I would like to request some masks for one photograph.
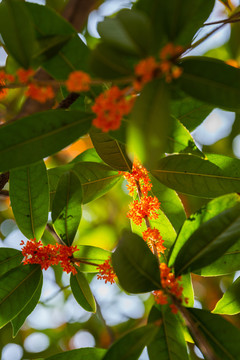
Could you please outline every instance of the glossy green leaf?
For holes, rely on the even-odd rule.
[[[9,271],[14,268],[19,266],[21,263],[23,259],[23,255],[22,254],[19,250],[8,248],[1,248],[0,251],[0,276],[1,276]]]
[[[177,119],[190,131],[192,131],[203,122],[213,109],[213,106],[210,105],[190,97],[185,97],[179,100],[172,100],[170,106],[171,115]]]
[[[193,307],[194,305],[194,291],[191,276],[192,275],[188,273],[181,276],[181,280],[180,282],[183,287],[182,297],[183,299],[186,298],[188,299],[187,302],[184,302],[184,306],[189,307]]]
[[[96,313],[96,303],[93,295],[90,288],[87,280],[85,276],[82,272],[77,269],[77,274],[75,275],[71,274],[70,281],[70,283],[73,295],[81,307],[87,311]]]
[[[53,168],[48,171],[50,187],[50,195],[53,200],[59,180],[63,173],[71,170],[75,172],[79,178],[81,182],[83,193],[83,202],[84,204],[96,199],[103,195],[107,192],[121,179],[121,175],[115,170],[106,165],[98,163],[92,162],[75,162],[70,163],[69,165],[64,165],[59,167]]]
[[[204,57],[188,57],[183,60],[181,64],[183,71],[182,75],[178,80],[181,89],[191,96],[215,106],[225,109],[234,111],[240,108],[239,100],[240,94],[240,70],[231,66],[220,60]]]
[[[43,161],[37,163],[27,167],[23,167],[19,169],[10,171],[10,197],[13,213],[17,224],[22,233],[29,239],[40,239],[46,226],[48,220],[49,204],[49,190],[47,172],[46,167]]]
[[[233,245],[240,237],[240,217],[239,213],[240,209],[240,202],[235,206],[225,210],[216,216],[200,225],[198,229],[188,238],[178,253],[174,262],[174,267],[177,274],[186,273],[186,272],[195,270],[205,266],[211,263],[225,253],[227,249]]]
[[[189,153],[202,157],[204,157],[204,155],[198,148],[195,143],[193,138],[189,132],[180,121],[176,118],[172,118],[172,129],[167,139],[167,153]]]
[[[153,340],[156,335],[158,331],[158,326],[154,324],[150,324],[145,326],[140,327],[129,332],[119,339],[114,343],[112,345],[106,353],[102,360],[137,360],[142,352],[145,346],[147,346]]]
[[[45,53],[45,60],[43,67],[55,78],[62,80],[68,77],[69,73],[75,70],[80,69],[84,71],[88,71],[87,59],[90,51],[80,38],[74,28],[62,17],[50,8],[49,7],[31,3],[27,3],[26,6],[34,22],[39,43],[39,48],[41,49],[44,43],[47,43],[48,38],[52,39],[57,36],[65,37],[66,44],[62,43],[60,48],[52,47],[50,53]],[[70,41],[66,41],[69,37]]]
[[[34,310],[38,303],[41,295],[43,281],[43,277],[41,276],[40,280],[35,292],[30,300],[17,316],[11,320],[11,322],[13,330],[13,337],[16,337],[17,334],[20,329],[24,323],[29,314]]]
[[[194,2],[190,0],[185,0],[184,2],[177,0],[172,0],[170,3],[163,0],[156,1],[140,0],[136,3],[135,8],[142,11],[148,15],[151,21],[154,31],[154,47],[155,51],[167,43],[172,42],[179,45],[189,45],[193,37],[205,21],[209,17],[214,5],[214,0],[210,0],[206,2],[203,0],[195,0]]]
[[[81,266],[81,271],[83,272],[94,273],[98,272],[97,267],[98,265],[102,264],[111,256],[111,252],[108,251],[98,247],[85,245],[78,245],[78,251],[74,252],[74,257],[80,260]]]
[[[197,309],[189,309],[191,316],[195,322],[199,330],[203,332],[203,333],[215,352],[219,359],[230,360],[240,360],[239,346],[240,338],[240,330],[233,325],[222,317],[218,315],[209,313],[209,311]]]
[[[187,349],[186,342],[184,338],[183,329],[181,324],[177,316],[171,312],[169,305],[168,304],[164,306],[157,305],[153,306],[149,314],[148,323],[158,322],[160,325],[158,332],[154,339],[148,346],[148,352],[150,360],[158,360],[160,355],[161,360],[171,360],[175,359],[180,360],[185,360],[189,358],[187,353]]]
[[[75,360],[88,360],[86,359],[93,360],[101,360],[106,351],[105,349],[95,348],[82,348],[80,349],[79,349],[68,351],[54,355],[50,357],[46,358],[46,360],[70,360],[68,359]]]
[[[156,168],[159,161],[162,155],[167,149],[167,137],[172,129],[172,119],[169,113],[169,92],[164,80],[156,80],[146,85],[141,93],[137,98],[134,105],[129,126],[128,143],[130,151],[135,153],[138,159],[149,169]]]
[[[212,312],[214,313],[221,314],[232,315],[240,313],[240,276],[238,279],[234,281],[224,294],[222,298],[219,300],[214,309]]]
[[[158,261],[149,248],[145,241],[138,235],[125,231],[115,251],[112,256],[112,264],[119,281],[124,290],[131,293],[141,293],[148,292],[161,287]]]
[[[114,48],[116,48],[124,52],[140,56],[145,57],[149,54],[152,38],[151,30],[151,26],[149,20],[143,13],[131,10],[125,9],[118,13],[116,17],[112,18],[105,18],[104,21],[98,24],[98,31],[103,41]]]
[[[42,273],[39,265],[21,265],[13,269],[4,275],[0,277],[0,327],[2,327],[19,314],[26,305],[31,299],[37,289]]]
[[[9,0],[1,3],[0,6],[0,32],[5,44],[7,49],[9,52],[19,64],[21,66],[25,68],[29,68],[35,45],[35,38],[34,25],[32,20],[26,8],[24,3],[16,0]]]
[[[194,155],[189,155],[170,155],[160,160],[157,170],[152,170],[151,173],[161,182],[165,185],[179,192],[201,197],[212,198],[228,193],[235,192],[240,192],[240,160],[228,157],[224,157],[217,155],[213,156],[209,155],[209,160],[198,157]]]
[[[76,140],[81,136],[87,133],[90,127],[92,118],[93,118],[92,114],[84,113],[76,111],[49,110],[45,112],[35,113],[35,114],[18,120],[1,127],[0,132],[0,171],[6,171],[21,166],[31,164],[62,149]]]
[[[87,162],[94,162],[101,163],[103,162],[101,158],[99,156],[94,148],[91,148],[86,150],[74,158],[70,163]]]
[[[52,206],[52,218],[53,226],[56,232],[66,245],[70,246],[73,242],[75,236],[81,219],[82,213],[82,190],[81,183],[77,175],[74,172],[70,171],[63,174],[60,179],[57,187]]]
[[[96,128],[92,128],[90,132],[91,139],[96,150],[98,154],[104,162],[115,169],[122,171],[131,171],[132,167],[132,164],[128,157],[126,153],[125,147],[117,141],[113,139],[107,134],[103,132]]]
[[[157,197],[159,199],[160,203],[160,208],[164,213],[167,217],[176,231],[177,232],[179,231],[183,223],[186,219],[186,215],[184,210],[183,205],[180,199],[175,191],[167,187],[160,182],[154,177],[150,173],[149,175],[151,182],[153,186],[151,192],[152,190],[153,195]]]
[[[201,207],[198,211],[192,214],[184,223],[179,233],[173,248],[171,252],[171,255],[169,259],[169,266],[172,267],[177,256],[177,255],[183,246],[187,241],[198,229],[201,225],[215,217],[224,211],[231,208],[240,203],[240,197],[236,194],[228,194],[215,199],[209,202],[205,205]]]

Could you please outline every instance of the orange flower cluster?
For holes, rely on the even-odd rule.
[[[98,128],[99,128],[104,132],[111,130],[117,130],[120,126],[121,120],[123,116],[129,113],[133,105],[133,98],[128,99],[125,95],[127,90],[122,90],[117,87],[118,86],[114,86],[102,93],[95,99],[95,103],[92,107],[92,111],[96,113],[97,117],[93,121],[93,125]]]
[[[21,68],[17,70],[17,75],[20,83],[25,84],[27,84],[31,77],[32,78],[34,74],[35,73],[33,69],[28,69],[26,70]]]
[[[65,84],[68,90],[68,91],[75,92],[88,91],[90,88],[90,84],[91,80],[90,76],[86,73],[81,71],[75,71],[71,73],[70,74]]]
[[[143,196],[147,196],[148,192],[151,191],[152,185],[147,171],[139,162],[135,160],[133,164],[132,171],[131,173],[128,172],[124,173],[124,178],[127,180],[128,184],[126,185],[130,196],[134,196],[136,188],[136,182],[139,182],[141,190],[141,192]]]
[[[55,95],[53,90],[51,86],[39,86],[32,83],[30,83],[26,92],[25,95],[41,103],[43,103],[50,99],[54,98]]]
[[[150,219],[157,219],[158,217],[157,211],[159,210],[160,204],[158,200],[154,195],[154,197],[150,196],[143,196],[140,201],[138,200],[134,200],[129,206],[130,209],[128,213],[127,212],[127,217],[133,220],[133,221],[136,225],[140,225],[142,224],[142,220],[147,217]]]
[[[153,57],[149,57],[140,61],[135,67],[135,71],[136,79],[133,83],[134,88],[136,91],[140,91],[144,85],[152,80],[156,77],[165,76],[165,79],[168,83],[177,78],[182,74],[182,69],[177,66],[174,62],[176,58],[177,58],[183,53],[184,49],[180,46],[176,46],[169,42],[165,47],[162,48],[159,54],[160,61],[158,63]]]
[[[2,71],[1,69],[0,74],[0,99],[4,98],[7,94],[8,93],[8,89],[3,87],[2,89],[1,86],[5,86],[7,83],[11,83],[14,82],[15,78],[14,76],[10,74],[6,74],[3,69]]]
[[[166,249],[166,248],[163,244],[164,240],[162,238],[158,229],[154,228],[149,228],[143,232],[143,239],[148,243],[150,248],[154,245],[158,253],[159,254],[163,254]]]
[[[60,264],[63,270],[68,273],[72,272],[74,274],[78,273],[71,260],[74,252],[78,250],[76,246],[70,246],[70,247],[60,244],[43,246],[41,241],[37,242],[33,239],[27,241],[26,246],[22,240],[20,245],[25,245],[22,249],[22,253],[24,257],[23,264],[40,264],[42,269],[47,270],[49,266]],[[74,263],[78,265],[80,264]]]
[[[115,283],[114,277],[115,279],[116,275],[114,272],[113,268],[111,264],[111,258],[109,257],[105,262],[97,267],[99,274],[97,275],[97,279],[101,279],[105,280],[105,283],[110,282],[111,284]]]

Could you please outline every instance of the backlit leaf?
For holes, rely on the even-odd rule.
[[[13,213],[18,226],[21,231],[27,238],[32,239],[36,238],[38,240],[41,238],[48,220],[49,202],[49,191],[46,167],[43,161],[42,161],[27,167],[22,167],[19,169],[10,171],[10,196]]]
[[[97,267],[98,265],[102,264],[110,257],[111,253],[111,252],[108,251],[98,247],[85,245],[78,245],[78,251],[74,252],[74,257],[80,260],[81,260],[81,270],[82,272],[86,272],[93,273],[98,272]]]
[[[240,276],[238,279],[233,282],[231,286],[227,289],[223,296],[218,302],[215,307],[213,311],[212,310],[213,313],[222,314],[232,315],[237,314],[240,312]]]

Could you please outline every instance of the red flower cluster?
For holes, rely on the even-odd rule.
[[[102,93],[95,99],[95,103],[92,107],[92,111],[96,113],[97,117],[93,121],[93,125],[105,132],[118,129],[120,126],[121,120],[123,116],[129,113],[133,105],[133,100],[131,97],[130,99],[126,98],[125,93],[126,90],[122,90],[117,87],[118,86],[114,86]]]
[[[109,257],[105,262],[97,267],[99,274],[97,275],[97,279],[101,279],[105,280],[105,283],[110,282],[111,284],[115,282],[114,277],[115,279],[116,275],[114,272],[113,268],[111,264],[111,258]]]
[[[71,260],[74,252],[78,250],[76,246],[70,246],[70,247],[60,244],[43,246],[41,241],[37,242],[33,239],[27,241],[26,245],[21,240],[21,245],[25,245],[22,249],[22,253],[24,257],[23,264],[40,264],[42,269],[47,270],[49,266],[60,264],[63,270],[68,273],[72,272],[74,274],[78,273]],[[74,263],[78,265],[80,264]]]
[[[2,89],[1,86],[5,86],[8,83],[14,82],[15,78],[14,76],[10,74],[6,74],[2,69],[0,72],[0,99],[4,98],[8,93],[8,89],[3,87]]]
[[[136,225],[140,225],[142,224],[142,220],[147,217],[150,219],[157,219],[158,217],[157,211],[159,210],[160,204],[158,200],[154,195],[154,197],[150,196],[143,196],[140,201],[138,200],[134,200],[129,206],[130,209],[128,213],[127,212],[127,217],[133,220],[133,221]]]
[[[169,43],[162,48],[159,54],[160,61],[158,63],[153,57],[149,57],[140,61],[135,67],[135,72],[136,78],[133,84],[135,90],[140,91],[145,84],[149,82],[156,77],[165,76],[165,79],[168,83],[177,78],[182,74],[182,69],[177,66],[173,61],[177,58],[183,53],[184,49],[180,46],[176,46],[171,43]]]
[[[51,86],[39,86],[35,84],[31,83],[30,83],[26,92],[25,95],[41,103],[43,103],[50,99],[54,98],[55,95],[53,90]]]
[[[68,90],[68,91],[75,92],[88,91],[90,88],[90,84],[91,80],[90,76],[86,73],[81,71],[75,71],[71,73],[70,74],[65,84]]]
[[[154,228],[149,228],[143,232],[143,239],[148,243],[150,248],[151,248],[153,244],[157,250],[158,254],[163,254],[166,249],[166,248],[163,244],[164,240],[162,238],[158,229]]]
[[[33,69],[28,69],[26,70],[21,68],[17,70],[17,75],[20,83],[27,84],[31,77],[32,78],[34,74],[35,73]]]
[[[135,160],[133,164],[132,171],[131,173],[127,172],[124,173],[124,178],[127,180],[128,184],[126,185],[129,192],[129,195],[134,196],[137,184],[136,182],[139,182],[141,190],[141,192],[143,196],[147,196],[148,192],[151,191],[152,185],[147,171],[139,162]]]

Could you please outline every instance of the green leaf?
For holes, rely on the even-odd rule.
[[[188,57],[183,60],[181,64],[183,71],[182,75],[178,80],[180,86],[186,93],[200,100],[221,108],[234,111],[240,108],[239,100],[240,94],[240,69],[235,68],[218,59],[203,57]]]
[[[18,167],[34,163],[35,162],[60,150],[70,144],[88,131],[93,117],[92,114],[74,111],[50,110],[45,112],[35,113],[35,114],[18,120],[1,127],[0,132],[0,171],[6,171]]]
[[[49,7],[31,3],[26,3],[26,7],[33,20],[36,28],[36,32],[39,43],[40,52],[44,43],[46,44],[48,39],[53,39],[58,37],[62,39],[62,43],[58,43],[59,47],[51,47],[51,51],[48,53],[44,52],[47,59],[42,66],[55,78],[61,80],[66,79],[70,72],[79,69],[86,71],[88,70],[87,60],[89,55],[89,50],[80,38],[74,28],[62,17],[50,8]],[[45,59],[40,57],[40,61]]]
[[[208,341],[212,347],[219,359],[230,360],[240,360],[239,348],[240,336],[240,330],[226,320],[220,316],[215,314],[211,314],[209,311],[197,309],[187,309],[190,311],[191,315],[200,331],[202,331]]]
[[[19,314],[26,305],[31,299],[37,289],[42,273],[39,265],[21,265],[11,270],[3,276],[0,277],[0,328],[2,327]]]
[[[129,123],[128,143],[130,151],[135,153],[138,159],[149,169],[156,168],[159,161],[162,155],[166,150],[167,142],[167,137],[172,129],[172,119],[169,113],[169,93],[166,84],[163,80],[155,80],[146,85],[141,93],[137,98],[132,111],[130,125]]]
[[[154,324],[148,324],[150,325],[143,326],[129,332],[121,338],[114,343],[110,348],[105,355],[102,360],[137,360],[142,352],[145,346],[147,346],[153,340],[156,335],[158,331],[158,326]]]
[[[196,0],[193,2],[190,0],[185,0],[184,2],[177,0],[172,0],[170,3],[163,0],[156,1],[140,0],[136,4],[134,8],[142,11],[149,16],[154,30],[154,47],[155,51],[167,43],[172,42],[179,45],[189,45],[193,37],[205,21],[209,17],[214,5],[214,0],[207,1],[201,0]]]
[[[181,123],[177,118],[172,118],[172,126],[171,135],[170,133],[167,140],[168,144],[166,153],[189,153],[202,157],[204,157],[204,155],[198,148],[195,143],[193,138],[187,129]]]
[[[79,164],[77,161],[72,163],[54,168],[48,170],[50,188],[51,200],[54,197],[59,180],[63,173],[71,170],[75,172],[79,178],[81,182],[83,193],[83,204],[87,203],[98,198],[103,195],[107,192],[121,179],[121,175],[116,171],[106,165],[98,163],[92,162],[81,162],[81,158]]]
[[[94,360],[101,360],[106,351],[105,349],[95,348],[82,348],[80,349],[73,350],[69,351],[66,351],[62,353],[54,355],[50,357],[46,358],[46,360],[70,360],[68,359],[75,360],[85,360],[89,359]]]
[[[22,67],[27,68],[30,66],[31,60],[35,46],[35,38],[34,25],[32,20],[26,9],[25,4],[22,2],[14,0],[9,0],[1,3],[0,6],[0,32],[5,44],[7,50]]]
[[[23,167],[19,169],[10,171],[10,197],[13,213],[17,224],[22,233],[29,239],[40,239],[46,226],[48,220],[49,202],[49,192],[47,172],[44,161],[42,161],[27,167]]]
[[[82,213],[82,190],[81,183],[77,175],[74,172],[70,171],[63,174],[59,180],[52,206],[52,218],[53,226],[56,232],[66,245],[70,246],[73,242],[75,236],[81,219]]]
[[[161,182],[165,185],[179,192],[201,197],[212,198],[228,193],[235,192],[240,192],[240,173],[239,168],[240,160],[228,157],[224,157],[217,155],[213,156],[207,155],[211,161],[192,155],[170,155],[160,160],[157,170],[152,170],[151,173]]]
[[[240,277],[235,281],[234,281],[224,294],[222,298],[219,300],[214,309],[212,312],[214,313],[221,314],[232,315],[240,313]]]
[[[108,251],[98,247],[85,245],[78,245],[78,251],[74,252],[74,257],[80,260],[81,266],[81,271],[83,272],[94,273],[98,272],[97,267],[98,265],[102,264],[110,257],[111,253],[111,252]],[[92,265],[87,264],[92,262]]]
[[[173,190],[167,187],[160,182],[154,177],[150,173],[149,175],[151,182],[153,186],[151,192],[152,190],[153,195],[157,197],[159,199],[160,203],[160,208],[164,213],[167,217],[176,231],[177,232],[179,231],[183,223],[186,219],[186,215],[181,201],[176,192]]]
[[[96,313],[96,303],[93,295],[90,288],[87,280],[85,276],[82,272],[77,269],[77,274],[75,275],[71,274],[70,281],[70,283],[73,295],[81,307],[87,311]]]
[[[139,236],[130,232],[125,231],[115,251],[112,256],[112,261],[113,267],[121,285],[125,291],[132,293],[142,293],[151,291],[160,288],[160,278],[159,267],[157,259],[152,253],[145,241]]]
[[[40,280],[35,292],[30,300],[16,317],[11,320],[11,322],[13,330],[13,337],[16,337],[17,334],[20,329],[24,323],[29,314],[34,310],[38,303],[41,295],[43,281],[43,277],[41,276]]]
[[[188,273],[181,276],[181,280],[180,282],[183,287],[182,297],[183,299],[186,298],[188,299],[187,303],[184,303],[184,306],[189,307],[193,307],[194,305],[194,291],[191,276],[192,275]]]
[[[189,358],[187,352],[187,348],[186,343],[184,338],[183,329],[181,324],[177,316],[171,312],[169,305],[162,306],[156,305],[152,307],[149,316],[148,323],[158,322],[160,325],[158,332],[154,339],[148,346],[148,352],[150,360],[158,360],[161,353],[161,360],[170,360],[174,359],[181,360],[185,360]]]
[[[14,268],[19,266],[21,263],[23,259],[23,255],[22,255],[21,251],[15,249],[7,248],[1,248],[0,251],[0,276],[1,276],[9,271]]]
[[[102,159],[99,156],[94,148],[91,148],[86,150],[74,158],[70,163],[87,162],[93,162],[102,163]]]
[[[174,267],[177,274],[186,273],[186,272],[195,270],[205,266],[211,263],[225,253],[227,249],[235,243],[240,238],[240,218],[239,213],[240,207],[240,203],[235,205],[235,206],[225,210],[216,216],[200,225],[198,229],[188,238],[178,253],[174,262]],[[176,244],[178,242],[177,238]]]
[[[90,132],[91,139],[96,150],[98,154],[104,162],[115,169],[122,171],[131,171],[132,167],[132,164],[128,157],[126,153],[125,147],[117,141],[113,139],[107,134],[96,128],[92,128]]]
[[[151,26],[148,18],[143,13],[131,10],[125,9],[118,13],[116,17],[112,18],[105,18],[104,21],[98,24],[98,31],[103,41],[112,47],[124,52],[140,56],[141,57],[146,57],[149,53],[152,39]]]
[[[190,97],[186,97],[179,100],[175,100],[171,101],[170,107],[171,115],[177,119],[190,131],[192,131],[203,122],[213,109],[214,107],[208,104],[202,102]]]
[[[198,229],[201,225],[208,221],[212,219],[224,211],[237,205],[240,201],[240,197],[236,194],[228,194],[215,199],[202,206],[198,211],[194,213],[184,222],[173,247],[171,253],[168,264],[172,267],[179,252],[183,246],[187,241]]]

